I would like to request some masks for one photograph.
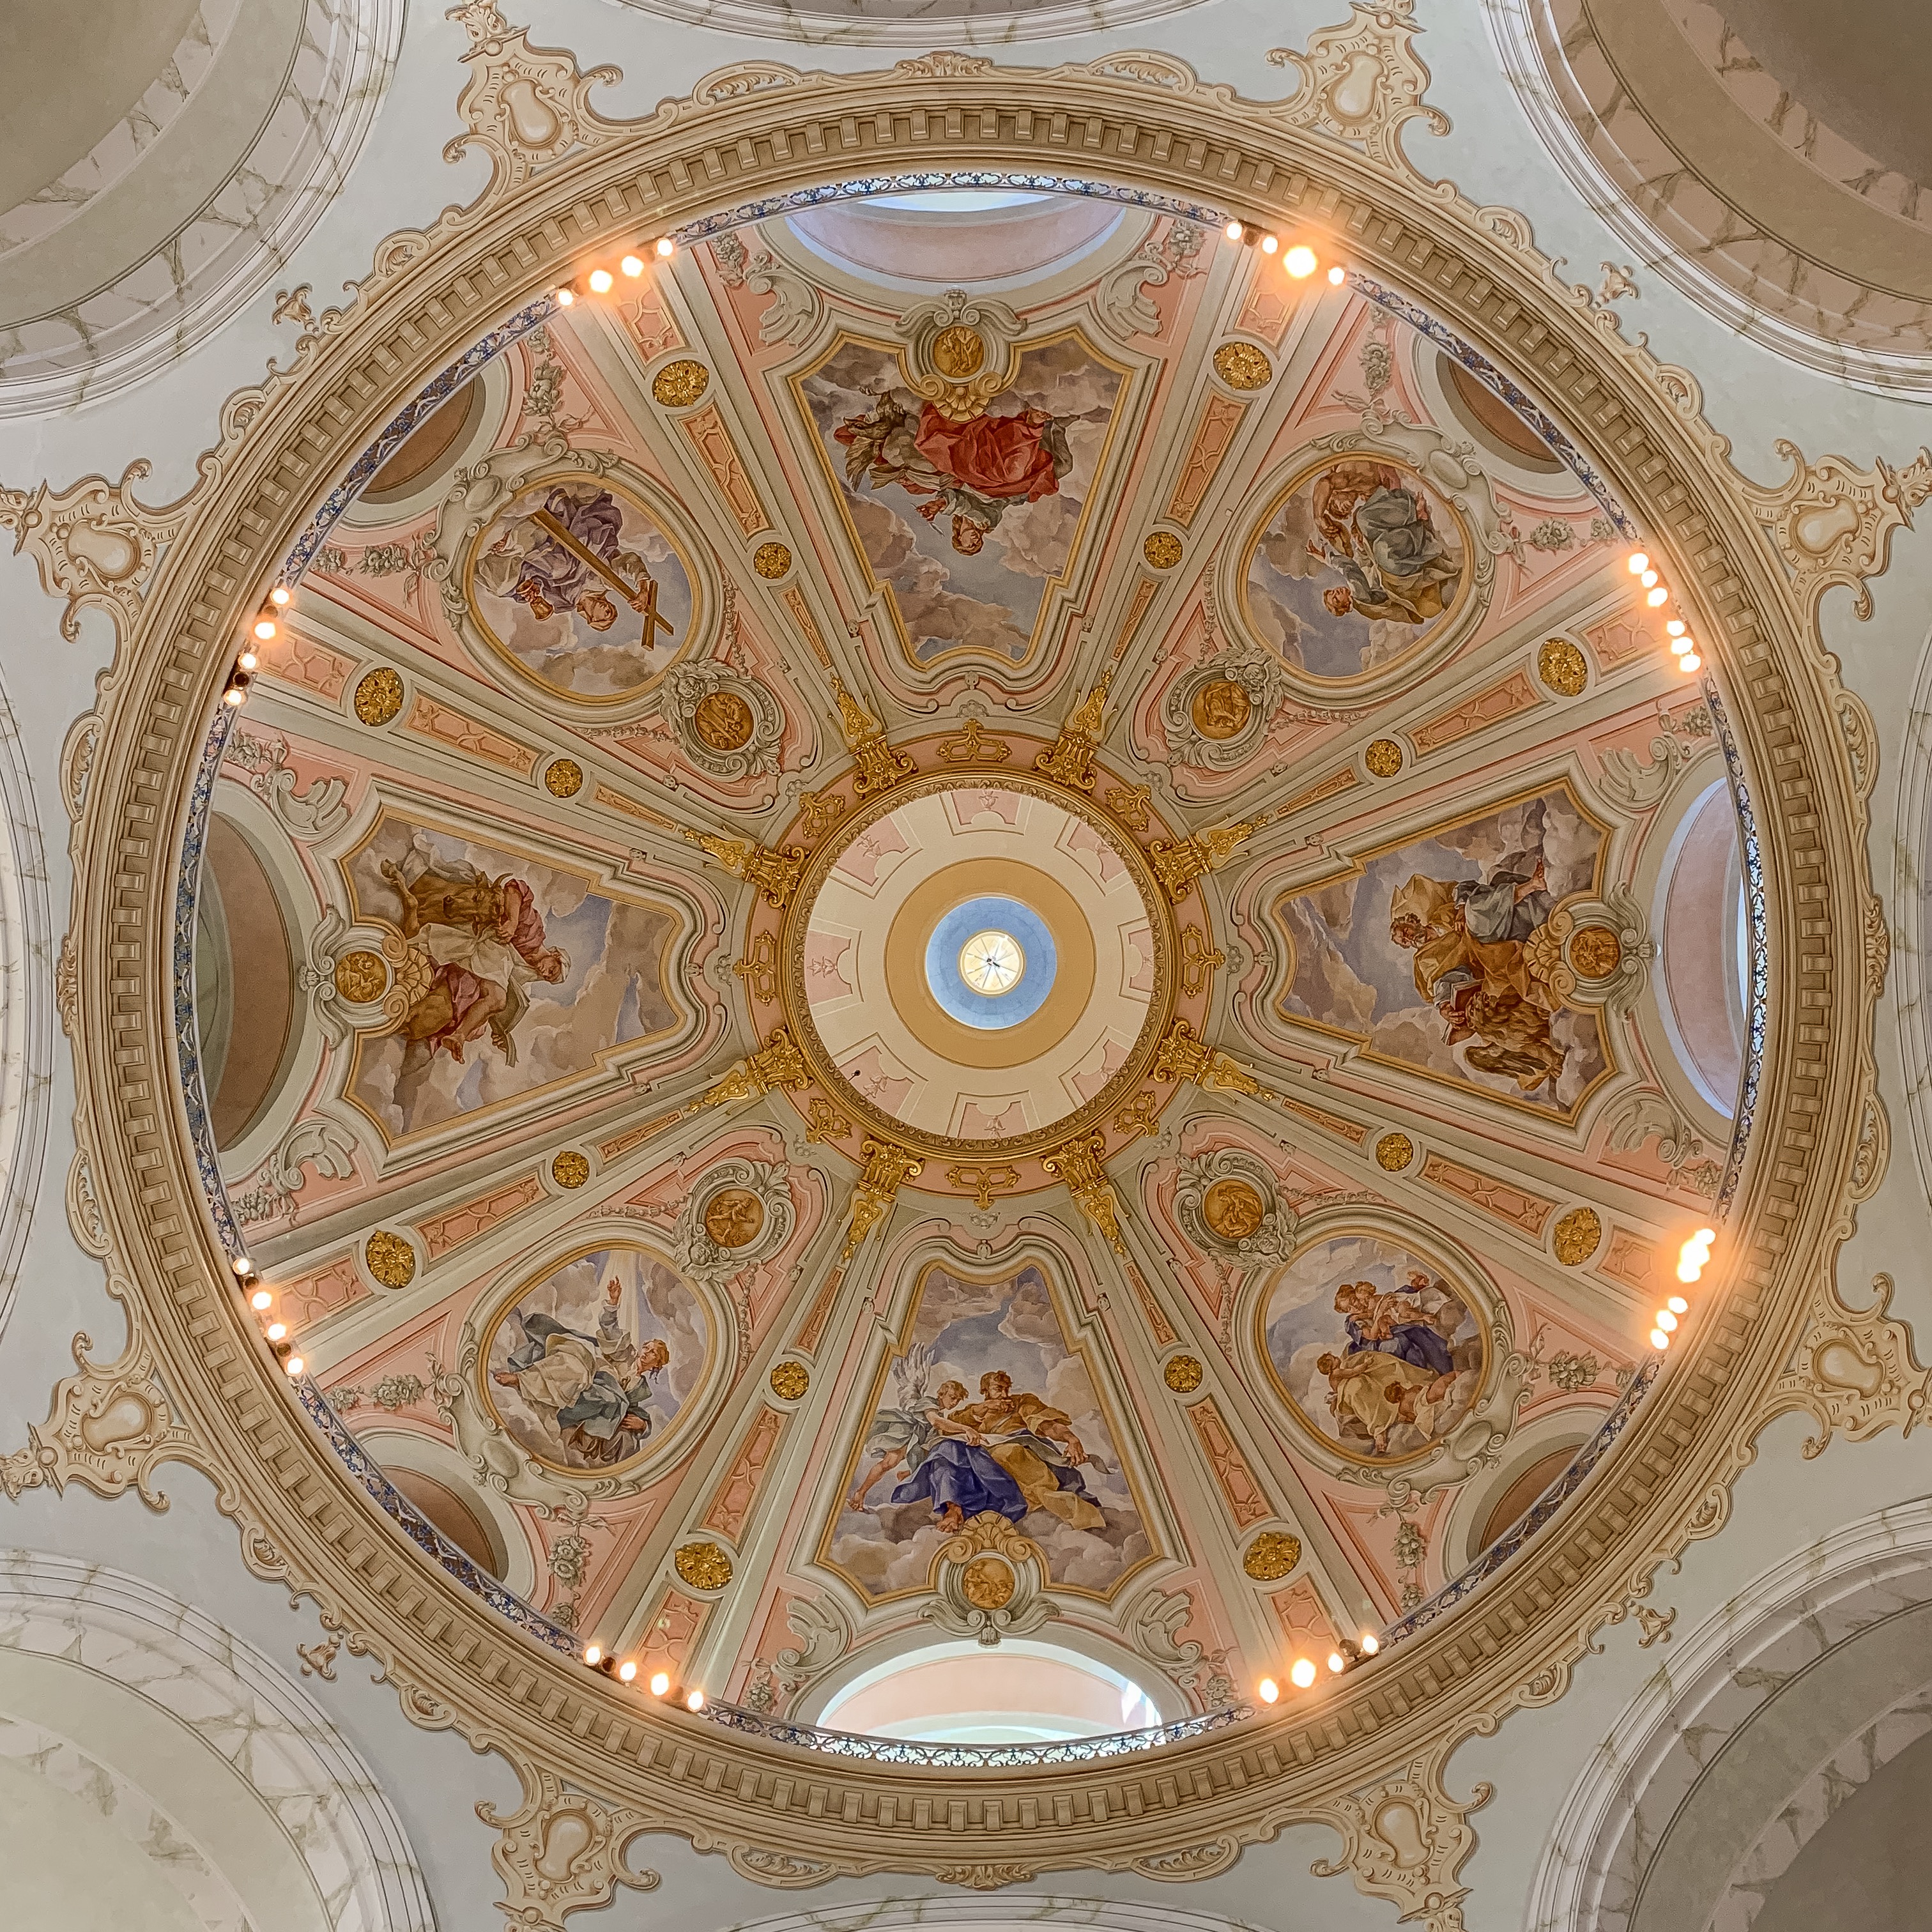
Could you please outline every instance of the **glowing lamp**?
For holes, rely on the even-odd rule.
[[[602,294],[608,292],[613,286],[614,278],[608,270],[599,268],[591,272],[588,278],[589,286],[594,293]]]
[[[252,649],[244,648],[238,653],[236,662],[238,668],[244,672],[251,673],[257,668],[258,660],[257,655]]]
[[[1343,284],[1346,278],[1346,271],[1341,266],[1336,264],[1328,271],[1328,279],[1331,285],[1339,287]]]
[[[285,1373],[292,1378],[298,1378],[304,1372],[305,1364],[302,1358],[298,1354],[290,1354],[284,1362]]]
[[[286,1336],[287,1330],[286,1324],[279,1320],[268,1323],[265,1330],[267,1339],[272,1342],[280,1341]]]
[[[628,1683],[634,1680],[637,1675],[638,1666],[634,1660],[626,1660],[618,1666],[618,1675],[621,1681]]]
[[[272,1304],[272,1297],[270,1292],[263,1288],[255,1291],[250,1298],[250,1306],[258,1312],[266,1310]]]
[[[1702,1272],[1701,1264],[1687,1259],[1680,1262],[1676,1270],[1677,1279],[1687,1284],[1694,1283],[1700,1279]]]
[[[1675,1315],[1681,1316],[1688,1312],[1688,1300],[1680,1295],[1673,1295],[1667,1298],[1666,1306]]]
[[[1666,1309],[1658,1311],[1655,1318],[1656,1326],[1666,1334],[1674,1333],[1678,1326],[1678,1317]]]
[[[584,1660],[586,1665],[594,1667],[602,1661],[603,1655],[601,1646],[593,1642],[585,1646],[583,1654]]]
[[[1258,1682],[1256,1688],[1257,1695],[1263,1703],[1271,1705],[1277,1701],[1280,1695],[1280,1687],[1272,1678],[1264,1677]]]
[[[265,642],[271,640],[277,635],[278,627],[272,616],[265,614],[258,618],[252,627],[254,636],[259,640]]]
[[[574,290],[567,286],[556,290],[555,298],[559,306],[566,308],[572,305],[576,299]]]
[[[1687,674],[1696,672],[1701,668],[1702,659],[1694,650],[1686,653],[1679,658],[1680,669]]]
[[[1278,251],[1280,246],[1279,238],[1272,233],[1267,233],[1262,236],[1260,245],[1264,254],[1272,255]]]
[[[1289,275],[1298,279],[1304,278],[1313,273],[1318,264],[1314,251],[1306,245],[1298,244],[1288,250],[1284,258],[1284,265]]]
[[[685,1701],[687,1709],[694,1713],[700,1712],[704,1707],[705,1698],[700,1690],[693,1690],[687,1696]]]
[[[1346,1660],[1340,1651],[1331,1651],[1327,1659],[1328,1667],[1332,1673],[1340,1673],[1346,1668]]]
[[[278,607],[284,607],[290,602],[291,592],[286,586],[278,584],[269,592],[269,602]]]
[[[1238,219],[1231,219],[1225,226],[1224,234],[1226,239],[1231,242],[1240,242],[1243,238],[1244,230],[1242,223]]]
[[[622,273],[628,278],[635,278],[641,275],[644,266],[641,258],[634,254],[627,254],[622,258],[620,266]]]
[[[670,1680],[668,1674],[662,1671],[658,1671],[652,1675],[649,1682],[649,1688],[652,1695],[661,1697],[665,1695],[670,1689]]]
[[[1653,1348],[1660,1352],[1666,1350],[1670,1345],[1670,1336],[1660,1329],[1654,1328],[1650,1332],[1649,1340]]]
[[[1364,1632],[1360,1639],[1359,1647],[1364,1655],[1373,1655],[1378,1652],[1380,1646],[1378,1640],[1374,1634]]]
[[[1669,595],[1667,589],[1660,585],[1647,591],[1646,600],[1647,604],[1652,608],[1660,608],[1668,601]]]
[[[230,1264],[238,1276],[244,1276],[252,1272],[252,1264],[248,1257],[244,1254],[235,1256]]]
[[[1650,568],[1650,560],[1646,553],[1639,550],[1631,554],[1628,560],[1628,568],[1633,575],[1640,576]]]
[[[1296,1659],[1290,1671],[1291,1681],[1298,1688],[1306,1689],[1313,1684],[1316,1676],[1316,1668],[1312,1660],[1304,1658]]]
[[[656,253],[662,259],[668,259],[674,254],[676,244],[674,237],[664,236],[658,238],[655,244]]]

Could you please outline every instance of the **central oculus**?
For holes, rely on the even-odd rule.
[[[800,1040],[837,1101],[879,1130],[929,1151],[1014,1147],[1092,1113],[1153,1048],[1161,1020],[1168,916],[1144,862],[1109,819],[1087,803],[1023,778],[934,776],[901,788],[829,842],[788,919]]]
[[[923,965],[927,988],[942,1011],[966,1025],[983,1030],[1006,1030],[1034,1016],[1046,1001],[1055,982],[1059,958],[1049,924],[1034,909],[1009,895],[982,894],[965,899],[939,917],[926,944]]]

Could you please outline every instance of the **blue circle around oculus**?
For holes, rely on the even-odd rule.
[[[1051,934],[1040,916],[1016,899],[992,894],[968,899],[947,912],[935,926],[926,950],[925,971],[929,990],[944,1012],[964,1024],[982,1030],[1000,1030],[1016,1024],[1037,1012],[1052,988],[1058,958]],[[970,942],[986,934],[1004,934],[1016,944],[1023,963],[1017,980],[1004,992],[982,993],[969,985],[962,971],[962,952]]]

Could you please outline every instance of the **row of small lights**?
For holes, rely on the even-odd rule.
[[[1678,1280],[1687,1286],[1697,1282],[1708,1260],[1716,1237],[1713,1228],[1700,1227],[1681,1245],[1676,1274]],[[1667,1349],[1683,1316],[1688,1313],[1689,1303],[1682,1294],[1673,1294],[1667,1298],[1664,1306],[1656,1312],[1649,1340],[1653,1348],[1660,1352]]]
[[[1326,1659],[1328,1671],[1335,1675],[1342,1674],[1376,1654],[1380,1648],[1379,1640],[1372,1633],[1364,1633],[1358,1642],[1342,1639]],[[1314,1685],[1318,1673],[1316,1665],[1310,1658],[1297,1658],[1288,1671],[1289,1682],[1298,1689],[1306,1690]],[[1273,1677],[1263,1676],[1256,1684],[1256,1695],[1264,1705],[1274,1706],[1282,1695],[1281,1687]]]
[[[305,1363],[288,1338],[288,1327],[274,1311],[274,1297],[272,1291],[262,1285],[250,1258],[244,1253],[234,1256],[230,1264],[264,1336],[287,1376],[296,1378],[304,1373]]]
[[[1627,560],[1628,571],[1638,579],[1646,593],[1646,604],[1652,610],[1660,609],[1670,602],[1671,593],[1648,554],[1640,549],[1630,554]],[[1702,661],[1684,619],[1673,616],[1665,621],[1665,629],[1681,670],[1689,675],[1701,668]]]
[[[638,1678],[639,1666],[634,1659],[616,1660],[594,1642],[584,1646],[583,1660],[586,1664],[628,1685]],[[670,1674],[661,1670],[653,1673],[646,1682],[650,1696],[660,1700],[675,1696],[690,1712],[701,1712],[707,1702],[701,1690],[694,1688],[686,1690],[674,1688]]]
[[[594,295],[608,294],[616,284],[611,270],[601,266],[590,270],[580,284]],[[626,253],[618,264],[620,272],[627,278],[635,279],[641,276],[646,263],[635,253]],[[574,281],[559,286],[554,292],[554,299],[560,307],[570,308],[579,297],[580,284]],[[658,238],[652,245],[656,256],[667,260],[675,254],[676,244],[674,237],[668,234]]]
[[[250,626],[250,637],[238,653],[223,692],[223,701],[229,706],[238,707],[246,701],[248,692],[259,662],[256,644],[272,642],[278,634],[278,615],[291,601],[292,592],[284,584],[274,584]],[[242,1272],[244,1257],[236,1257],[237,1273]]]
[[[1294,244],[1282,251],[1280,237],[1255,224],[1236,217],[1228,220],[1223,231],[1226,240],[1247,247],[1258,247],[1263,254],[1272,256],[1280,251],[1284,267],[1289,277],[1300,280],[1313,274],[1320,266],[1316,250],[1305,243]],[[1339,264],[1329,268],[1326,278],[1332,286],[1340,286],[1346,280],[1346,269]]]

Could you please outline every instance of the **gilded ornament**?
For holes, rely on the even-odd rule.
[[[781,542],[769,541],[759,545],[753,555],[752,565],[756,574],[767,581],[776,581],[784,578],[791,568],[793,559],[790,548]]]
[[[1011,1601],[1017,1590],[1017,1580],[1010,1566],[1002,1558],[984,1554],[968,1564],[961,1572],[959,1582],[962,1595],[975,1608],[988,1612],[1003,1609]]]
[[[1580,978],[1592,980],[1603,980],[1616,971],[1622,958],[1622,946],[1617,935],[1610,929],[1598,924],[1582,927],[1572,936],[1568,951],[1570,963]]]
[[[575,796],[581,789],[585,778],[580,764],[572,758],[560,758],[553,760],[546,769],[544,777],[544,788],[553,795],[562,800]]]
[[[1195,728],[1203,737],[1214,742],[1225,742],[1237,736],[1246,728],[1252,711],[1252,699],[1244,685],[1229,679],[1216,679],[1203,683],[1194,692],[1190,707],[1190,717]]]
[[[385,665],[366,673],[355,687],[354,707],[356,717],[364,724],[374,727],[388,724],[400,713],[405,694],[401,676],[394,669]]]
[[[1184,552],[1180,538],[1167,531],[1156,531],[1148,535],[1143,544],[1143,555],[1148,564],[1153,568],[1162,571],[1170,569],[1180,562]]]
[[[416,1270],[416,1256],[412,1246],[406,1239],[388,1231],[379,1228],[368,1238],[364,1252],[370,1274],[379,1282],[388,1288],[399,1289],[407,1286],[413,1279]]]
[[[1602,1226],[1598,1214],[1588,1207],[1580,1207],[1564,1215],[1557,1222],[1553,1233],[1553,1247],[1557,1259],[1566,1266],[1577,1266],[1594,1253],[1601,1240]]]
[[[1290,1533],[1270,1531],[1262,1533],[1250,1544],[1244,1556],[1243,1567],[1246,1574],[1258,1581],[1275,1582],[1288,1576],[1300,1560],[1303,1548],[1299,1539]]]
[[[1378,1165],[1384,1170],[1393,1172],[1403,1170],[1410,1164],[1414,1155],[1414,1144],[1408,1136],[1396,1131],[1383,1135],[1376,1142],[1376,1156]]]
[[[930,353],[933,367],[942,375],[952,380],[963,380],[978,373],[986,360],[986,346],[977,331],[964,324],[954,324],[941,329],[932,340]]]
[[[377,999],[388,986],[388,970],[379,955],[362,949],[346,952],[337,960],[334,970],[334,980],[338,995],[351,1004],[366,1004]]]
[[[1205,1373],[1201,1360],[1190,1354],[1181,1354],[1172,1358],[1165,1366],[1162,1378],[1171,1390],[1180,1394],[1190,1394],[1201,1387]]]
[[[693,1588],[710,1591],[722,1590],[730,1582],[734,1570],[730,1558],[718,1544],[708,1540],[686,1544],[679,1548],[674,1556],[674,1566],[680,1577]]]
[[[1561,696],[1570,697],[1581,693],[1587,682],[1588,666],[1580,649],[1567,639],[1556,637],[1543,643],[1538,656],[1538,674],[1546,686]]]
[[[1258,1191],[1245,1180],[1230,1177],[1214,1182],[1202,1198],[1201,1216],[1214,1232],[1229,1241],[1238,1243],[1254,1234],[1262,1224],[1268,1209]]]
[[[586,1156],[574,1149],[560,1152],[554,1159],[550,1167],[554,1181],[562,1188],[574,1190],[585,1185],[590,1178],[590,1168]]]
[[[666,364],[658,371],[652,382],[652,395],[657,403],[668,408],[683,408],[694,404],[705,394],[711,376],[706,366],[693,359],[682,357]]]
[[[1212,358],[1214,371],[1228,387],[1237,391],[1251,392],[1264,387],[1272,379],[1274,372],[1270,360],[1260,348],[1246,342],[1232,341],[1220,345]]]
[[[736,692],[722,689],[712,692],[700,700],[692,715],[692,727],[701,740],[716,752],[737,751],[749,741],[756,726],[752,709]]]
[[[765,1223],[766,1208],[757,1195],[744,1188],[729,1187],[718,1190],[705,1204],[701,1219],[706,1233],[718,1247],[729,1250],[744,1247],[755,1240]]]
[[[1364,765],[1371,776],[1380,778],[1390,778],[1401,771],[1404,757],[1400,746],[1393,740],[1381,737],[1370,742],[1364,754]]]
[[[785,1360],[776,1364],[767,1378],[772,1393],[783,1401],[794,1402],[805,1396],[810,1385],[810,1374],[804,1365],[794,1360]]]

